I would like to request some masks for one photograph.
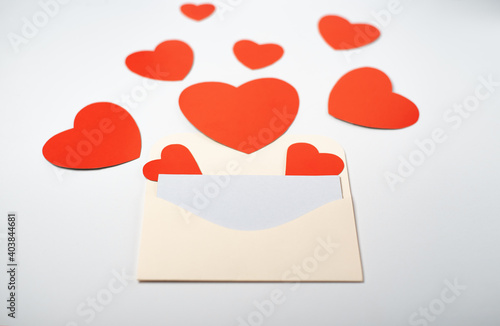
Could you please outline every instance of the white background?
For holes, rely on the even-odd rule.
[[[500,325],[500,282],[500,214],[499,186],[500,86],[457,126],[444,120],[443,114],[473,95],[481,77],[500,81],[500,1],[419,1],[401,0],[398,13],[378,19],[374,13],[387,12],[390,1],[310,1],[220,0],[227,7],[202,22],[191,21],[179,12],[181,1],[69,1],[19,47],[9,43],[10,32],[23,37],[22,27],[43,11],[38,1],[0,1],[0,200],[1,262],[6,262],[6,212],[19,212],[18,275],[18,319],[7,319],[6,300],[7,274],[1,273],[0,323],[10,325],[235,325],[251,316],[258,325],[409,325],[413,313],[415,325]],[[137,283],[135,277],[145,181],[141,172],[153,144],[166,135],[181,132],[198,132],[181,114],[177,101],[182,89],[201,81],[220,81],[236,85],[261,77],[277,77],[295,86],[301,101],[299,114],[287,133],[331,136],[346,149],[365,279],[364,283],[303,284],[294,292],[291,284],[187,283]],[[42,146],[52,136],[71,127],[76,113],[86,105],[104,100],[124,105],[120,99],[141,87],[144,79],[125,68],[124,60],[131,52],[151,49],[168,39],[181,39],[194,48],[195,62],[190,74],[181,82],[160,82],[139,102],[127,107],[138,123],[143,138],[141,158],[116,167],[93,171],[71,171],[55,168],[42,157]],[[327,114],[328,95],[335,82],[346,72],[365,65],[381,69],[392,79],[395,91],[412,100],[420,109],[420,120],[411,127],[396,131],[362,128],[335,119]],[[335,51],[324,42],[317,30],[318,19],[327,14],[338,14],[354,22],[379,23],[381,39],[355,52]],[[234,59],[232,44],[241,39],[251,39],[260,43],[277,42],[286,50],[282,59],[270,67],[253,72]],[[435,128],[443,129],[447,137],[404,182],[391,189],[384,174],[397,172],[399,161],[418,149],[415,141],[429,138]],[[88,309],[87,300],[103,294],[122,270],[131,277],[105,306],[99,304],[94,317],[77,312],[78,306]],[[287,299],[260,321],[254,301],[266,301],[275,289],[282,291]],[[452,303],[439,303],[447,279],[466,287]],[[426,320],[418,315],[420,307],[432,305],[440,311]]]

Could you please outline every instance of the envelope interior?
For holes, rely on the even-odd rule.
[[[331,175],[319,176],[280,176],[258,175],[170,175],[160,175],[158,181],[158,197],[168,201],[206,220],[229,229],[242,230],[261,230],[271,228],[291,221],[311,211],[332,201],[342,199],[342,194],[339,177]]]

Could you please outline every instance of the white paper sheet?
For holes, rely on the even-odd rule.
[[[342,193],[339,176],[309,176],[259,175],[172,175],[160,175],[158,181],[158,197],[164,199],[185,209],[196,215],[216,224],[232,229],[241,230],[259,230],[271,228],[291,221],[311,211],[328,203],[342,198]]]

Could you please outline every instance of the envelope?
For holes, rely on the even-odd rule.
[[[340,145],[326,137],[311,135],[285,135],[253,154],[245,154],[219,144],[201,134],[177,134],[166,137],[155,144],[151,152],[151,160],[159,159],[162,149],[171,144],[180,144],[188,148],[198,164],[203,175],[160,175],[157,182],[145,179],[146,185],[137,278],[141,281],[222,281],[325,282],[342,281],[361,282],[363,277],[354,213],[345,154]],[[345,167],[338,176],[295,176],[285,175],[287,148],[294,143],[307,143],[316,147],[320,153],[333,153],[343,160]]]

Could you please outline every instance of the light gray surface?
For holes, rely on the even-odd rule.
[[[22,35],[23,24],[42,12],[39,1],[0,1],[0,85],[2,104],[0,111],[0,215],[15,209],[19,215],[19,293],[18,320],[6,319],[6,309],[0,307],[0,323],[10,325],[237,325],[249,318],[257,325],[409,325],[412,317],[415,325],[500,325],[500,265],[498,251],[500,246],[499,153],[500,88],[497,84],[473,112],[453,113],[454,107],[472,102],[481,78],[500,80],[500,49],[497,37],[500,30],[500,1],[401,1],[396,13],[387,15],[391,1],[309,1],[220,0],[227,10],[198,24],[179,14],[180,1],[69,1],[15,52],[8,39],[9,32]],[[168,134],[196,131],[178,109],[177,98],[184,88],[200,81],[221,81],[237,85],[259,77],[279,77],[296,87],[301,101],[298,117],[287,132],[295,134],[317,134],[332,137],[344,147],[349,170],[365,278],[362,284],[273,284],[139,283],[118,277],[116,272],[135,275],[145,180],[141,172],[154,142]],[[82,107],[97,101],[111,101],[127,107],[141,129],[143,144],[141,159],[110,169],[76,172],[55,168],[41,156],[42,145],[53,135],[72,126],[74,116]],[[421,118],[413,127],[395,131],[365,129],[336,120],[326,113],[329,90],[345,72],[367,65],[383,70],[391,79],[395,91],[411,99],[420,108]],[[184,39],[195,51],[195,64],[185,81],[143,84],[144,79],[128,71],[123,62],[131,52],[150,49],[166,39]],[[318,34],[317,23],[324,14],[339,14],[355,22],[380,22],[381,38],[375,43],[348,54],[331,49]],[[231,49],[235,41],[248,38],[262,43],[275,42],[285,47],[285,56],[273,66],[252,72],[235,60]],[[431,138],[439,127],[446,138],[412,170],[406,171],[404,181],[391,188],[384,175],[397,172],[401,160],[417,159],[418,142]],[[5,222],[0,222],[2,235],[0,259],[6,261]],[[268,301],[281,291],[285,299],[271,309]],[[1,300],[6,294],[6,273],[0,273]],[[429,309],[429,304],[435,313],[427,319],[419,316],[419,308]],[[264,301],[269,313],[260,313],[257,306]],[[466,287],[450,290],[450,281]],[[95,309],[88,304],[95,297],[99,298]]]
[[[277,176],[262,175],[258,176],[238,175],[175,175],[161,174],[158,178],[158,189],[157,196],[211,222],[231,229],[242,230],[261,230],[275,227],[291,221],[328,203],[342,198],[342,191],[339,176]]]

